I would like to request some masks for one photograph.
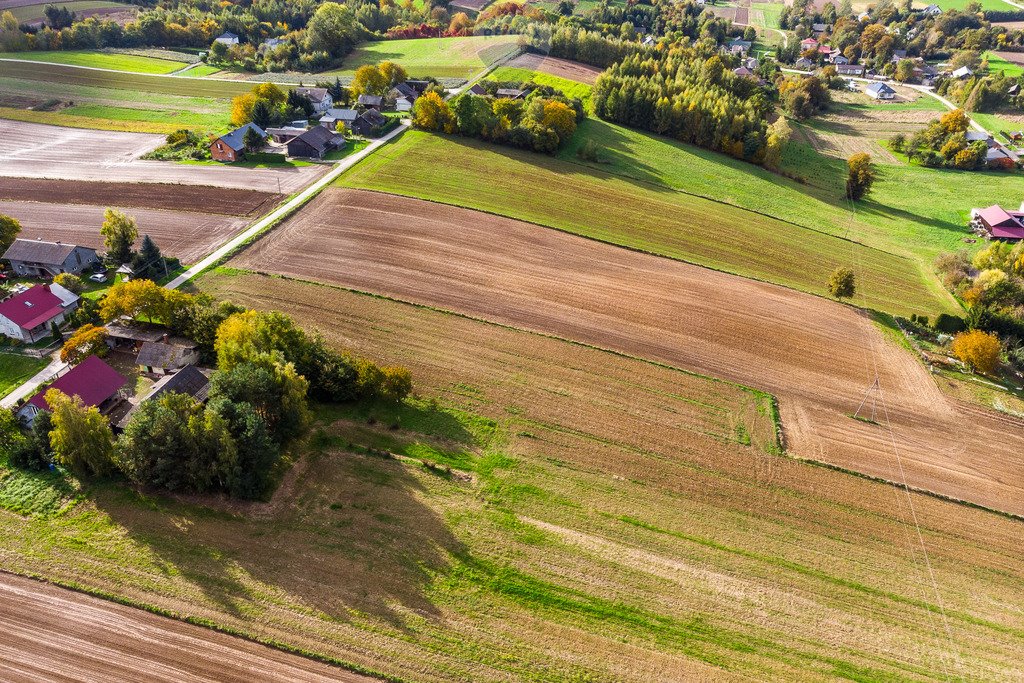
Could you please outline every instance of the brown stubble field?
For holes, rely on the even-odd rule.
[[[1024,514],[1024,432],[1020,421],[945,398],[915,356],[889,342],[865,314],[814,296],[590,241],[528,224],[458,208],[372,192],[329,189],[294,218],[260,240],[232,261],[233,266],[337,284],[557,335],[746,384],[776,394],[780,403],[787,446],[791,454],[832,464],[1000,510]],[[850,418],[877,374],[880,379],[893,434],[882,424],[870,424]]]
[[[509,62],[506,66],[531,70],[586,84],[593,85],[599,75],[603,73],[602,69],[578,62],[532,53],[524,53]]]
[[[729,671],[810,680],[855,672],[806,654],[852,658],[864,679],[881,678],[881,670],[907,680],[942,677],[1010,679],[1019,647],[1019,522],[918,494],[911,495],[954,643],[948,643],[905,494],[889,486],[774,455],[757,445],[771,443],[770,423],[747,392],[645,363],[471,320],[320,285],[251,274],[209,274],[199,283],[204,291],[257,308],[286,311],[342,347],[412,368],[420,394],[497,420],[503,451],[518,460],[501,487],[477,474],[485,507],[515,514],[518,543],[504,539],[479,510],[469,508],[447,513],[464,553],[501,557],[519,570],[594,595],[668,615],[708,615],[709,633],[726,623],[754,650],[748,654],[728,653]],[[584,629],[571,633],[534,616],[485,608],[487,591],[462,595],[454,590],[444,596],[450,607],[474,605],[473,619],[441,613],[452,627],[519,643],[524,658],[561,656],[597,667],[599,680],[673,680],[708,677],[709,672],[682,666],[689,659],[667,654],[664,642],[639,627],[619,642],[614,619],[600,628],[605,640]],[[745,447],[727,439],[740,424],[750,431],[754,446]],[[540,656],[536,638],[560,642],[559,647]],[[353,440],[353,426],[343,421],[334,427],[345,440]],[[764,642],[786,643],[804,654],[771,650]],[[524,547],[532,528],[543,534]],[[565,618],[546,613],[548,622]]]

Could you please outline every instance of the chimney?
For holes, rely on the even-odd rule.
[[[165,344],[169,342],[169,334],[165,333],[164,333],[161,340]]]

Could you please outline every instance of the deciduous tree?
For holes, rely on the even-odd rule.
[[[0,214],[0,254],[6,251],[13,243],[20,233],[22,229],[20,222],[15,218],[5,215]]]
[[[836,298],[852,298],[855,294],[856,288],[855,275],[851,268],[841,267],[835,270],[830,277],[827,285],[829,293]]]
[[[118,283],[111,287],[101,301],[100,316],[107,323],[122,317],[135,318],[143,317],[151,322],[156,319],[162,319],[166,311],[165,300],[165,290],[149,280],[140,279]]]
[[[76,294],[81,294],[84,290],[84,283],[81,278],[71,273],[60,273],[54,277],[54,283]]]
[[[81,327],[66,341],[61,349],[60,355],[61,361],[74,365],[79,363],[90,355],[106,356],[108,349],[106,342],[108,335],[107,331],[104,327],[100,327],[90,324],[86,324]]]
[[[875,174],[870,156],[866,153],[857,153],[848,158],[848,176],[846,186],[846,197],[854,201],[859,200],[868,194],[875,178]]]
[[[125,263],[130,260],[133,246],[138,236],[138,228],[134,218],[116,209],[107,208],[104,213],[104,220],[99,233],[104,237],[104,242],[108,257],[117,263]]]
[[[55,461],[79,476],[102,475],[110,471],[113,464],[113,436],[109,423],[96,407],[86,407],[78,396],[70,397],[56,389],[49,389],[44,396],[52,414],[52,429],[50,439]]]
[[[971,330],[957,335],[954,339],[952,346],[952,351],[955,356],[975,370],[982,373],[987,374],[993,373],[998,366],[1001,350],[1001,346],[996,336],[979,330]]]

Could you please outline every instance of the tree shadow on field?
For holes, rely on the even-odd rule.
[[[296,614],[312,614],[328,621],[348,622],[355,613],[405,630],[409,611],[426,618],[439,618],[441,612],[424,594],[433,575],[449,567],[449,558],[467,551],[449,531],[442,516],[423,502],[430,495],[405,463],[388,458],[326,449],[307,453],[285,478],[285,482],[269,503],[244,504],[208,498],[209,507],[161,496],[142,496],[119,486],[97,497],[95,503],[135,541],[144,545],[168,577],[180,576],[189,584],[187,591],[199,590],[211,608],[243,620],[260,620],[263,607],[273,611],[280,605]]]

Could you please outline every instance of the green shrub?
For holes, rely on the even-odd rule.
[[[966,329],[966,325],[964,321],[961,317],[945,313],[940,313],[936,318],[933,327],[936,331],[948,334],[955,334]]]

